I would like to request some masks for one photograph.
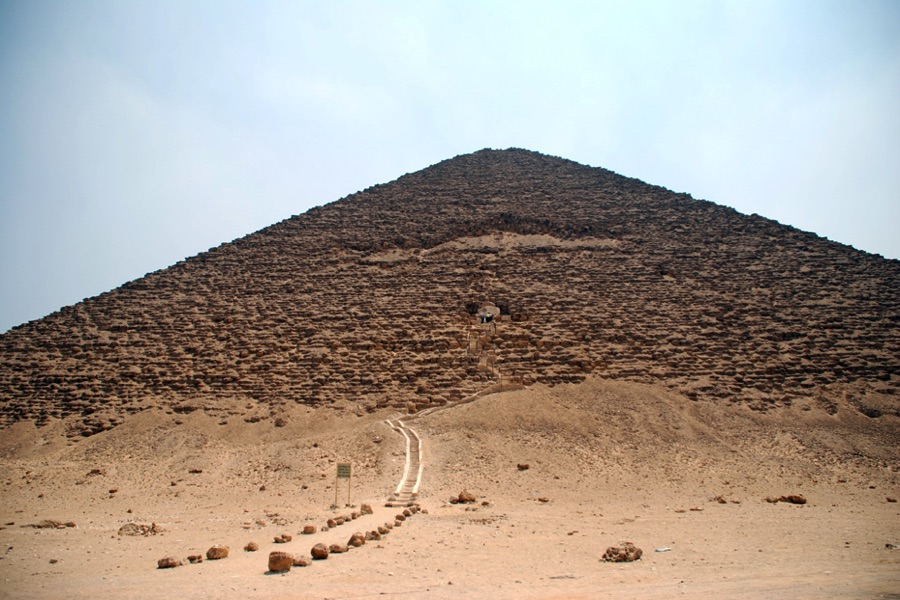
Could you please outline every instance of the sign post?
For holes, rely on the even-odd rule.
[[[337,506],[338,494],[338,479],[348,479],[348,499],[347,504],[350,505],[352,478],[351,463],[338,463],[337,468],[335,486],[335,506]]]

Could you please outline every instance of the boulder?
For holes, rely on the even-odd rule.
[[[158,560],[158,569],[174,568],[182,565],[182,561],[178,560],[173,557],[165,557]]]
[[[320,543],[312,547],[310,553],[313,560],[323,560],[328,558],[329,554],[329,549],[324,544]]]
[[[630,542],[623,542],[618,546],[612,546],[608,548],[600,560],[606,562],[632,562],[640,559],[642,555],[642,550]]]
[[[229,553],[229,549],[227,546],[219,545],[214,545],[207,550],[206,554],[207,560],[216,560],[223,559],[227,557]]]
[[[271,572],[280,573],[290,571],[293,565],[294,557],[289,553],[278,551],[273,551],[269,553],[268,562],[268,570]]]
[[[357,532],[353,534],[348,542],[348,546],[359,547],[365,544],[366,537],[362,532]]]

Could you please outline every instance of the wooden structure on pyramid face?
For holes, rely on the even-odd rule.
[[[0,335],[0,427],[26,418],[41,423],[65,417],[73,435],[87,435],[113,426],[152,401],[179,410],[215,410],[222,397],[273,408],[290,402],[317,406],[358,401],[366,410],[435,406],[467,397],[506,377],[552,385],[581,382],[590,372],[609,378],[660,384],[694,399],[745,404],[761,410],[807,400],[816,407],[831,394],[900,396],[900,263],[864,253],[770,221],[577,163],[512,149],[461,156],[297,216]],[[501,311],[486,345],[472,349],[471,327],[486,335],[477,315],[489,305]]]

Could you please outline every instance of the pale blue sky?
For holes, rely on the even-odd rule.
[[[749,213],[756,213],[889,258],[900,257],[900,3],[894,0],[662,1],[317,1],[269,2],[94,0],[0,2],[0,332],[308,209],[453,156],[485,148],[522,147],[602,167]]]

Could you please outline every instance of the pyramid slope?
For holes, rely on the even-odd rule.
[[[607,378],[660,384],[694,399],[745,404],[759,410],[797,403],[815,410],[833,410],[833,398],[847,398],[869,414],[897,413],[900,384],[900,264],[767,220],[567,160],[516,149],[463,155],[294,217],[0,335],[0,424],[66,418],[72,435],[88,435],[117,425],[127,414],[162,405],[179,411],[216,410],[242,402],[260,418],[275,416],[288,403],[420,410],[463,398],[497,383],[576,383],[592,372]],[[503,319],[487,332],[472,315],[486,301],[503,308]]]

